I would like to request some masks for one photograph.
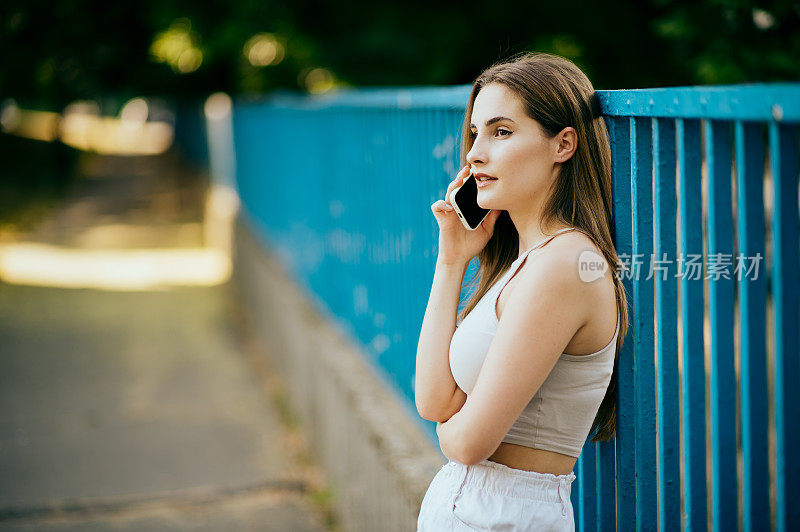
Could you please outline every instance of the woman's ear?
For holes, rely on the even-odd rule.
[[[568,126],[558,133],[554,139],[557,143],[557,147],[554,161],[558,163],[566,162],[574,153],[577,148],[577,132],[573,127]]]

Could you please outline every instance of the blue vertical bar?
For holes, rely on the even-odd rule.
[[[634,394],[636,401],[635,415],[636,505],[636,524],[638,530],[655,530],[657,526],[656,518],[657,498],[655,384],[654,347],[654,283],[648,274],[653,252],[653,198],[652,119],[631,117],[631,195],[635,203],[632,210],[633,236],[634,309],[633,313],[634,349]],[[639,263],[645,272],[639,271]]]
[[[686,262],[698,259],[702,265],[702,204],[701,181],[701,140],[699,120],[681,119],[677,124],[680,195],[679,204],[681,269],[680,276],[681,313],[683,368],[682,372],[683,456],[684,532],[690,532],[707,529],[705,406],[705,383],[703,321],[704,317],[702,267],[698,275]]]
[[[663,269],[655,273],[656,290],[657,354],[657,393],[659,530],[680,530],[679,394],[677,327],[677,282],[676,278],[677,254],[676,228],[677,212],[676,179],[676,129],[674,119],[659,118],[654,120],[654,155],[655,159],[654,216],[655,236],[654,255]]]
[[[384,284],[381,304],[384,309],[386,317],[386,326],[382,332],[375,337],[367,339],[375,352],[379,366],[390,379],[397,378],[397,369],[395,357],[392,353],[392,343],[388,341],[397,329],[400,315],[395,308],[388,308],[387,301],[398,301],[398,285],[396,281],[388,282],[389,279],[395,279],[395,261],[391,247],[397,227],[397,199],[379,209],[383,220],[376,239],[380,266],[378,267],[380,283]],[[376,171],[374,177],[379,177],[380,183],[377,190],[379,196],[386,194],[386,184],[394,182],[396,178],[395,174],[398,156],[405,146],[397,143],[395,131],[397,111],[391,108],[383,108],[375,112],[373,128],[377,133],[373,156],[383,163]],[[390,349],[385,349],[387,343]]]
[[[360,228],[364,239],[364,248],[360,262],[361,266],[360,273],[361,282],[367,287],[367,308],[361,311],[365,313],[361,318],[363,325],[363,331],[360,338],[363,344],[367,338],[376,336],[384,332],[383,328],[377,325],[374,318],[376,314],[381,312],[385,300],[382,294],[384,287],[378,270],[375,266],[373,249],[375,237],[374,224],[368,223],[368,220],[375,220],[383,211],[369,199],[376,197],[380,194],[381,180],[366,178],[358,193],[360,197],[359,206],[364,222]],[[378,175],[378,169],[374,159],[374,148],[379,134],[377,125],[380,114],[380,110],[365,109],[359,113],[358,129],[364,136],[364,148],[360,158],[364,164],[363,175],[372,176]]]
[[[344,206],[343,211],[326,234],[331,239],[333,264],[331,283],[333,291],[333,299],[328,307],[346,333],[350,334],[350,323],[349,302],[351,298],[351,288],[347,282],[345,265],[341,251],[344,244],[344,234],[348,227],[348,219],[351,215],[352,203],[353,199],[346,194],[345,178],[346,179],[345,169],[354,156],[355,147],[350,144],[341,142],[341,137],[333,143],[338,149],[335,153],[331,153],[324,159],[333,158],[336,170],[329,176],[334,178],[334,198]],[[336,118],[342,131],[346,134],[354,134],[355,129],[352,115],[344,109],[336,108],[329,112],[331,116]],[[297,213],[302,212],[298,203],[296,212],[290,219],[297,220]],[[319,172],[314,176],[314,185],[318,184],[319,178]],[[306,113],[315,118],[319,115],[310,111]]]
[[[576,477],[571,486],[570,498],[573,506],[573,517],[576,531],[583,532],[585,529],[583,522],[582,488],[583,476],[583,451],[575,462],[574,470]]]
[[[422,251],[417,244],[420,233],[418,229],[420,216],[430,216],[430,210],[425,208],[424,204],[417,201],[424,196],[420,187],[407,187],[403,196],[403,204],[413,208],[414,216],[404,216],[404,231],[415,237],[409,244],[408,256],[403,259],[401,274],[405,284],[402,291],[403,301],[403,312],[404,322],[401,330],[407,335],[403,338],[403,346],[401,354],[405,363],[403,374],[403,381],[397,384],[406,392],[409,405],[413,403],[414,398],[411,382],[415,369],[415,352],[418,335],[414,334],[416,328],[414,308],[418,299],[415,295],[414,271],[416,271],[416,263],[421,255]],[[411,153],[416,153],[416,140],[420,135],[420,129],[418,125],[420,117],[431,113],[431,110],[419,111],[405,111],[403,125],[398,134],[405,139],[406,152],[402,157],[402,164],[401,175],[419,175],[414,171],[420,157],[411,157]],[[422,181],[415,178],[415,182]]]
[[[733,253],[733,217],[731,205],[731,169],[732,165],[731,130],[729,121],[707,121],[705,146],[708,171],[708,267],[709,303],[711,334],[711,357],[710,388],[712,458],[712,522],[715,530],[738,530],[737,490],[736,385],[734,350],[734,286],[731,268]]]
[[[388,163],[385,169],[387,177],[381,185],[382,196],[387,198],[393,189],[392,184],[399,183],[404,175],[408,175],[404,170],[410,152],[406,136],[402,135],[400,127],[412,111],[391,108],[381,117],[386,123],[385,147],[386,155],[383,159]],[[404,251],[403,242],[406,231],[405,221],[407,217],[404,211],[407,204],[403,197],[411,187],[405,187],[396,194],[389,209],[390,221],[388,237],[392,245],[392,250],[387,279],[396,279],[391,284],[391,301],[403,302],[403,257]],[[392,309],[393,313],[393,326],[386,338],[388,347],[384,353],[385,367],[389,368],[390,382],[397,384],[408,380],[402,364],[407,358],[401,356],[400,348],[403,344],[405,307],[397,305]]]
[[[581,454],[582,464],[581,471],[582,475],[580,487],[581,522],[580,529],[582,531],[596,530],[597,526],[597,488],[595,443],[587,439],[585,443]]]
[[[735,124],[737,187],[737,237],[739,254],[743,268],[736,276],[739,297],[740,341],[741,358],[740,363],[741,427],[743,464],[742,481],[743,530],[747,532],[761,530],[770,519],[769,496],[769,476],[763,473],[769,470],[768,455],[768,422],[764,413],[768,412],[766,340],[766,312],[765,231],[763,197],[764,152],[762,135],[763,127],[760,123],[745,123],[740,121]],[[758,262],[760,275],[745,275],[752,264],[751,257]]]
[[[631,517],[636,515],[636,478],[634,416],[636,401],[634,394],[634,355],[632,342],[626,341],[619,356],[617,372],[618,384],[616,437],[616,514],[621,517],[616,520],[616,530],[631,530]],[[615,244],[622,266],[632,254],[631,193],[631,167],[630,150],[631,138],[630,121],[626,118],[610,118],[614,199]],[[622,268],[620,274],[626,293],[632,294],[632,277]]]
[[[773,332],[775,349],[774,372],[774,395],[776,434],[776,488],[777,518],[776,529],[780,532],[797,529],[800,524],[800,455],[797,450],[800,439],[800,329],[800,279],[797,274],[800,269],[798,242],[800,235],[798,227],[798,126],[770,122],[769,127],[770,158],[773,181],[774,210],[772,217],[772,297],[774,308]]]
[[[596,442],[597,456],[597,513],[598,517],[597,530],[600,531],[610,532],[614,530],[616,525],[615,480],[615,440],[605,442]]]
[[[616,454],[616,441],[613,439],[607,442],[596,442],[597,490],[597,530],[610,532],[616,529],[616,470],[615,466]],[[613,130],[613,122],[607,118],[604,122],[607,128],[610,142],[614,141]],[[612,187],[614,181],[612,172]],[[617,427],[619,431],[619,418]],[[610,230],[615,231],[614,226]],[[614,208],[616,213],[616,205]]]

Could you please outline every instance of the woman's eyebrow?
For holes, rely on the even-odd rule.
[[[506,120],[511,121],[509,122],[515,123],[513,120],[507,117],[499,116],[497,116],[490,119],[485,122],[485,126],[487,127],[499,121]],[[475,125],[471,123],[469,128],[473,128],[476,127]]]

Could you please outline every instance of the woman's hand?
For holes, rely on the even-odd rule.
[[[453,189],[461,185],[464,179],[470,175],[468,164],[459,172],[454,180],[449,183],[444,199],[438,201],[430,206],[439,226],[439,241],[438,262],[450,265],[465,265],[483,249],[492,236],[496,220],[500,214],[501,210],[492,210],[477,229],[470,231],[464,227],[450,202],[450,195]]]

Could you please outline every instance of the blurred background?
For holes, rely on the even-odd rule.
[[[571,59],[586,72],[598,90],[787,81],[800,79],[800,3],[720,0],[684,0],[537,2],[385,2],[381,3],[229,0],[225,2],[10,1],[0,6],[0,458],[0,528],[13,530],[168,529],[345,530],[333,508],[336,496],[299,429],[280,381],[262,356],[230,287],[235,219],[240,205],[235,189],[232,109],[272,98],[326,97],[348,89],[460,86],[471,83],[483,69],[520,51],[548,51]],[[304,123],[280,119],[281,139],[310,134]],[[433,149],[440,159],[457,146],[452,138]],[[405,368],[399,394],[413,394]],[[366,291],[353,296],[367,309]],[[249,136],[265,134],[242,123]],[[332,217],[346,208],[332,202]],[[381,328],[379,316],[369,314],[370,322]],[[375,356],[394,352],[378,345]],[[404,338],[406,351],[415,339]]]
[[[220,91],[238,98],[258,98],[276,90],[321,93],[344,86],[447,85],[470,83],[482,69],[519,51],[532,50],[552,52],[575,60],[599,89],[610,89],[793,80],[800,70],[800,3],[788,1],[764,3],[722,0],[576,1],[569,8],[551,3],[511,2],[488,7],[484,2],[389,2],[366,9],[357,2],[283,2],[235,0],[200,4],[196,2],[5,2],[0,10],[0,47],[3,51],[0,79],[2,109],[0,223],[21,223],[50,199],[61,197],[73,178],[69,175],[81,151],[153,154],[168,151],[176,109]],[[142,137],[111,141],[106,134],[86,132],[143,122]]]
[[[321,93],[344,86],[447,85],[470,83],[480,70],[519,51],[532,50],[552,52],[575,60],[599,89],[610,89],[793,80],[800,70],[800,3],[789,1],[765,3],[721,0],[576,1],[567,8],[554,3],[514,2],[488,6],[483,2],[388,2],[366,9],[358,2],[285,2],[232,0],[228,2],[4,2],[0,10],[0,94],[2,101],[0,224],[22,224],[51,199],[62,197],[75,177],[70,175],[81,151],[153,154],[168,151],[176,109],[220,91],[238,98],[258,98],[276,90]],[[142,122],[142,135],[110,140],[105,133],[87,133]]]

